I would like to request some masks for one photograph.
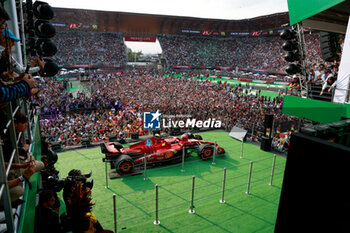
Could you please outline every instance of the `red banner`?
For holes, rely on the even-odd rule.
[[[249,34],[252,36],[260,36],[262,32],[260,31],[254,31]]]
[[[83,64],[79,65],[70,65],[70,67],[75,68],[89,68],[93,66],[94,65],[88,65]]]
[[[173,66],[173,68],[184,69],[190,69],[193,67],[191,66],[182,66],[176,65],[178,66]]]
[[[213,33],[209,30],[204,30],[200,33],[204,36],[208,36],[212,34]]]
[[[252,69],[252,71],[266,73],[268,73],[268,70],[258,69]]]
[[[242,78],[237,79],[242,82],[252,82],[252,80],[250,79]]]
[[[218,66],[217,69],[224,70],[232,70],[232,67],[230,67]]]
[[[125,41],[132,41],[147,42],[156,42],[156,37],[146,37],[130,36],[125,36]]]

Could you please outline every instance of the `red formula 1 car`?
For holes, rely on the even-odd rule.
[[[183,148],[185,148],[185,157],[192,155],[186,151],[189,149],[197,149],[199,157],[203,160],[208,160],[213,155],[215,142],[213,142],[202,140],[201,135],[184,134],[180,138],[174,137],[165,139],[158,137],[154,137],[148,140],[140,142],[124,148],[121,144],[114,142],[108,142],[101,144],[101,150],[105,157],[104,162],[107,158],[111,163],[111,169],[116,168],[116,171],[120,174],[127,174],[132,172],[135,166],[142,166],[144,163],[144,159],[146,156],[147,165],[161,165],[181,162],[182,158]],[[216,145],[216,150],[217,154],[221,154],[226,153],[224,149],[218,145]]]

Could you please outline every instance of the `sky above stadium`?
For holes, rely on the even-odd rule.
[[[69,8],[86,9],[108,11],[130,12],[135,13],[142,13],[166,15],[183,16],[220,19],[231,19],[229,20],[251,18],[275,13],[288,11],[287,0],[170,0],[102,0],[43,0],[54,7]],[[160,53],[161,49],[159,43],[126,42],[126,45],[134,51],[141,51],[144,53]]]
[[[280,12],[288,11],[287,0],[170,0],[116,0],[46,0],[52,7],[73,8],[111,11],[115,11],[139,13],[159,14],[164,15],[187,16],[206,18],[225,19],[242,19],[249,18]]]

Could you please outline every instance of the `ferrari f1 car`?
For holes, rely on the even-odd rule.
[[[191,149],[197,150],[200,159],[205,160],[210,159],[214,152],[215,143],[210,141],[202,140],[201,135],[185,134],[180,138],[174,137],[168,138],[154,137],[145,141],[139,142],[128,147],[123,147],[120,143],[114,142],[106,142],[101,144],[101,150],[105,157],[103,161],[108,160],[111,164],[111,168],[116,170],[119,174],[126,174],[131,173],[136,166],[142,166],[144,162],[145,157],[146,159],[147,166],[165,165],[165,164],[181,162],[182,158],[183,148],[185,148],[185,157],[192,155],[187,151]],[[216,154],[224,154],[225,150],[217,144],[216,147]]]

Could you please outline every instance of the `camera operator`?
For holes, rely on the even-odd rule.
[[[63,196],[66,207],[67,215],[66,220],[64,224],[62,223],[64,229],[68,229],[74,233],[95,232],[112,232],[103,229],[103,228],[97,219],[94,213],[91,212],[93,204],[91,201],[91,190],[93,186],[93,180],[87,182],[87,178],[91,177],[91,172],[88,174],[83,174],[79,169],[72,169],[68,174],[68,176],[64,179],[60,179],[56,180],[57,185],[53,185],[57,188],[63,188]]]
[[[77,181],[73,180],[66,180],[64,184],[63,193],[63,198],[66,206],[66,210],[68,215],[71,215],[72,200],[73,190],[74,186]],[[76,169],[72,169],[68,174],[68,177],[71,177],[76,178],[81,177],[82,179],[82,174],[80,170]]]
[[[59,233],[63,232],[59,221],[59,217],[57,212],[53,209],[53,207],[56,201],[55,193],[51,190],[44,190],[39,193],[39,204],[36,208],[35,225],[35,233]]]

